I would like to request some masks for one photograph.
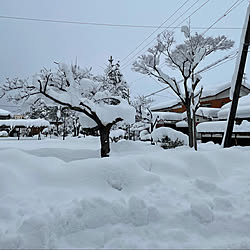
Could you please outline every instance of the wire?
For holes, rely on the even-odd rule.
[[[7,16],[0,16],[0,19],[23,20],[24,21],[47,22],[53,23],[72,24],[84,25],[97,26],[112,27],[125,28],[144,28],[153,29],[157,28],[161,29],[174,28],[174,29],[181,28],[181,26],[166,26],[146,25],[120,24],[100,23],[85,22],[75,21],[60,20],[48,19],[41,19],[25,17]],[[219,30],[241,30],[244,28],[236,27],[215,27],[210,29]],[[197,26],[191,27],[191,28],[195,30],[201,30],[209,28],[207,27],[202,27]]]
[[[238,1],[235,1],[231,7],[227,10],[226,11],[225,13],[212,24],[202,33],[202,35],[206,34],[211,28],[224,18],[236,8],[242,3],[246,0],[239,1],[241,0],[236,0]]]
[[[147,37],[133,50],[125,57],[120,61],[122,62],[124,61],[132,54],[146,41],[153,35],[168,21],[184,6],[186,6],[184,5],[190,1],[191,0],[187,0],[175,11],[174,12],[170,17],[168,17],[160,26],[159,25],[155,31],[154,31]],[[176,4],[178,5],[178,4],[180,1]]]
[[[139,51],[132,57],[129,60],[122,68],[123,70],[129,66],[131,61],[139,54],[143,51],[144,51],[144,49],[148,48],[148,47],[151,43],[157,39],[157,37],[153,39],[148,43]],[[212,0],[208,0],[200,6],[194,11],[186,18],[180,23],[182,23],[193,15],[198,11],[210,1]],[[170,26],[171,26],[177,21],[187,12],[200,0],[198,0],[190,6],[186,11],[173,22]],[[164,33],[164,31],[160,33],[160,34]],[[174,30],[173,28],[172,32]]]

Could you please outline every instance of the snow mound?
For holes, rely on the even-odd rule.
[[[154,142],[161,142],[163,138],[168,137],[170,140],[175,141],[178,139],[178,140],[183,142],[186,146],[188,142],[188,138],[187,135],[184,134],[171,128],[167,127],[161,127],[156,129],[151,133]]]
[[[250,226],[249,205],[249,173],[250,169],[249,160],[250,147],[224,149],[208,144],[203,145],[200,151],[195,152],[185,147],[175,150],[164,150],[157,146],[153,146],[148,143],[128,141],[122,140],[111,145],[111,157],[103,159],[93,158],[89,151],[83,151],[98,147],[99,141],[93,137],[83,139],[65,140],[20,141],[20,144],[15,141],[3,139],[6,143],[0,144],[0,176],[3,176],[0,183],[0,247],[5,249],[96,248],[116,249],[118,248],[135,249],[139,248],[150,249],[166,248],[171,249],[197,249],[204,248],[215,249],[236,248],[249,246],[249,230]],[[62,156],[58,153],[61,148],[62,154],[66,154],[65,149],[71,149],[68,154],[74,154],[78,160],[70,161],[64,161]],[[51,155],[45,155],[46,150],[51,151]],[[54,150],[57,156],[52,158]],[[85,158],[80,159],[83,153]]]

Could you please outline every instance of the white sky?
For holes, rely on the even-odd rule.
[[[0,18],[0,32],[1,36],[0,51],[0,81],[3,82],[6,77],[27,77],[37,72],[43,67],[54,67],[53,62],[63,61],[67,63],[74,62],[76,58],[81,66],[93,67],[93,72],[101,73],[108,59],[111,54],[116,60],[122,60],[156,29],[144,28],[130,28],[95,26],[85,25],[50,23],[4,19]],[[153,1],[147,0],[0,0],[0,16],[12,16],[36,18],[87,22],[140,25],[159,25],[172,15],[186,0],[157,0]],[[210,0],[203,8],[191,17],[191,27],[208,27],[222,15],[237,0]],[[122,73],[130,84],[132,95],[143,94],[148,94],[161,88],[153,79],[144,78],[135,82],[134,81],[144,76],[131,70],[128,66]],[[215,86],[219,83],[231,82],[235,61],[232,61],[204,74],[202,84],[206,86]],[[249,1],[245,1],[213,27],[234,28],[242,28],[246,11]],[[241,29],[225,29],[215,30],[208,30],[207,35],[215,36],[223,34],[236,42],[234,49],[238,49]],[[190,0],[187,4],[168,21],[165,26],[169,25],[184,12],[184,14],[174,25],[178,24],[207,0],[200,0],[189,12],[185,11],[198,0]],[[155,96],[156,102],[167,101],[174,96],[165,90],[159,96]],[[212,55],[207,63],[213,62],[229,52],[226,52]],[[1,99],[0,108],[12,109],[4,105],[14,105],[5,103]],[[248,62],[245,70],[250,80],[250,68]],[[174,31],[179,39],[180,29]],[[151,37],[141,48],[154,38]],[[122,67],[126,61],[121,61]],[[202,30],[192,30],[200,32]]]

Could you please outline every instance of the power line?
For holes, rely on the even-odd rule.
[[[241,0],[236,0],[238,1],[235,1],[231,7],[220,17],[212,24],[202,33],[202,35],[206,34],[210,29],[213,29],[211,28],[215,25],[224,18],[236,8],[242,3],[246,0],[239,1]]]
[[[215,24],[216,24],[230,13],[242,3],[246,0],[238,0],[234,2],[232,6],[230,6],[230,8],[219,18],[203,32],[202,35],[203,35],[209,31],[211,29],[212,29]],[[195,13],[202,7],[210,1],[211,0],[209,0],[207,1],[196,10],[192,13],[180,23],[177,26],[177,27],[189,18]],[[124,69],[130,65],[129,63],[134,57],[124,66],[123,70]],[[140,52],[135,55],[136,57],[145,47],[143,49],[139,51]],[[173,28],[172,32],[174,30]]]
[[[157,39],[157,37],[153,39],[148,43],[139,51],[132,57],[129,60],[123,67],[122,69],[123,69],[127,68],[130,64],[131,61],[145,49],[149,47],[148,46],[156,39]],[[205,2],[194,11],[186,18],[179,24],[176,26],[178,26],[182,23],[188,19],[198,11],[210,1],[211,0],[208,0]],[[187,12],[199,1],[201,0],[198,0],[190,6],[186,11],[173,22],[170,26],[171,26],[177,21]],[[175,28],[171,30],[172,32]],[[164,31],[160,33],[161,35]]]
[[[174,12],[170,17],[169,17],[159,26],[158,26],[156,30],[155,30],[147,37],[133,50],[125,57],[120,61],[122,62],[124,61],[132,54],[146,41],[153,35],[168,21],[184,6],[186,6],[184,5],[190,1],[191,0],[187,0],[175,11]],[[177,4],[178,6],[179,1]]]
[[[130,64],[131,61],[140,53],[145,49],[149,47],[148,46],[158,37],[155,37],[140,50],[133,56],[127,61],[123,67],[123,68],[127,68]],[[170,29],[168,28],[177,22],[175,21],[177,21],[188,11],[198,2],[201,0],[196,0],[189,8],[173,21],[166,29]],[[161,35],[164,31],[160,33]]]
[[[140,28],[153,29],[157,28],[162,29],[172,28],[174,29],[181,28],[181,26],[164,26],[150,25],[146,25],[126,24],[121,24],[101,23],[88,22],[72,21],[63,20],[47,19],[41,19],[25,17],[9,16],[0,16],[0,19],[23,20],[24,21],[47,22],[53,23],[72,24],[84,25],[97,26],[109,27],[128,28]],[[238,27],[215,27],[210,29],[219,30],[241,30],[244,28]],[[195,26],[194,27],[190,27],[194,30],[201,30],[206,29],[209,27],[205,27]]]

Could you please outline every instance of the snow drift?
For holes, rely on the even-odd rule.
[[[20,144],[8,140],[0,145],[1,151],[0,175],[5,177],[0,181],[0,248],[134,248],[245,248],[250,248],[249,233],[250,224],[249,209],[249,175],[250,167],[249,163],[250,147],[243,148],[237,147],[224,150],[210,143],[201,146],[199,153],[183,147],[178,150],[163,150],[159,147],[145,143],[128,141],[123,140],[112,145],[111,157],[103,159],[98,158],[80,159],[75,160],[72,154],[72,160],[64,161],[62,156],[66,148],[78,152],[83,157],[96,147],[97,139],[89,137],[82,139],[68,140],[20,141]],[[63,153],[52,156],[39,156],[39,150],[52,152],[55,148]]]

